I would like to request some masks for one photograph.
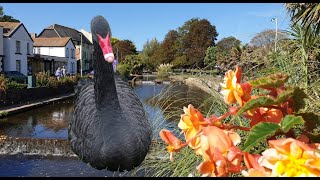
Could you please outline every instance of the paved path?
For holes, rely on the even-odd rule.
[[[19,104],[10,106],[4,107],[0,109],[0,117],[5,116],[6,116],[21,112],[37,107],[52,103],[58,101],[74,97],[75,94],[73,93],[69,93],[71,94],[62,95],[62,96],[44,99],[39,100],[34,102],[28,103]]]

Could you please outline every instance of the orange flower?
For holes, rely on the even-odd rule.
[[[226,176],[230,172],[239,172],[241,165],[241,153],[238,147],[234,146],[240,143],[240,137],[237,133],[230,131],[223,130],[217,127],[213,126],[208,126],[203,129],[203,134],[200,136],[201,140],[201,148],[204,160],[197,168],[203,176]]]
[[[269,144],[271,148],[266,150],[262,153],[262,156],[260,161],[260,165],[270,170],[272,176],[285,176],[289,177],[298,176],[320,176],[320,154],[314,149],[310,146],[298,140],[291,138],[285,138],[287,139],[274,140],[270,140]]]
[[[225,102],[228,104],[232,104],[236,102],[241,106],[244,104],[243,101],[248,101],[250,98],[251,87],[250,84],[246,83],[244,84],[240,84],[241,79],[241,75],[242,71],[240,67],[237,67],[235,72],[234,72],[231,70],[230,70],[225,73],[224,82],[225,83],[220,83],[220,84],[222,88],[221,93],[223,94]]]
[[[184,145],[181,140],[174,136],[172,132],[164,129],[160,131],[160,135],[161,139],[167,143],[168,144],[167,149],[169,151],[170,155],[170,160],[173,161],[173,154],[174,152],[178,152]]]
[[[283,114],[281,110],[274,108],[270,108],[260,107],[253,110],[250,110],[245,113],[245,117],[251,120],[250,125],[252,127],[257,124],[261,122],[270,122],[278,124],[280,123],[283,117]]]
[[[244,161],[246,166],[248,170],[249,171],[242,171],[242,175],[246,177],[259,177],[264,176],[262,177],[267,177],[271,175],[272,174],[263,167],[261,166],[260,165],[258,162],[261,157],[261,155],[256,155],[258,154],[253,155],[246,152],[244,154]]]
[[[200,111],[199,111],[190,104],[189,103],[188,108],[184,107],[183,109],[185,114],[181,115],[181,119],[179,123],[178,122],[178,127],[183,131],[186,141],[187,141],[191,140],[189,144],[190,147],[196,151],[196,153],[200,153],[200,151],[197,151],[199,149],[200,145],[200,138],[198,137],[194,138],[200,131],[202,127],[206,126],[209,124],[205,120],[203,116]]]

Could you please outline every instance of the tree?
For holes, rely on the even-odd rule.
[[[208,47],[206,51],[206,55],[204,59],[204,63],[207,67],[212,68],[216,65],[216,61],[217,59],[216,55],[217,51],[217,47],[213,46],[209,47]]]
[[[266,47],[266,46],[271,44],[275,42],[275,30],[274,30],[268,29],[270,30],[265,30],[261,32],[256,34],[251,40],[250,43],[252,46],[261,47]],[[277,40],[279,41],[281,40],[288,39],[288,35],[284,32],[286,31],[278,30],[277,36]]]
[[[21,22],[19,20],[15,19],[11,16],[7,15],[4,14],[4,11],[2,6],[0,6],[0,22]]]
[[[164,40],[163,41],[155,51],[151,59],[154,63],[155,68],[156,67],[161,64],[164,63],[170,63],[174,60],[177,53],[177,48],[176,46],[179,36],[178,32],[174,30],[170,30],[165,36]]]
[[[150,40],[146,40],[148,41],[143,45],[142,54],[142,58],[146,65],[146,68],[152,70],[156,67],[152,61],[152,57],[157,49],[159,48],[160,44],[160,42],[155,38]]]
[[[112,37],[111,40],[111,45],[114,46],[118,41],[119,43],[120,39]]]
[[[314,74],[318,75],[319,63],[320,65],[319,60],[316,59],[316,56],[319,56],[320,52],[320,35],[316,33],[316,32],[309,28],[304,29],[301,25],[297,24],[293,24],[291,27],[291,31],[287,32],[294,38],[290,41],[289,42],[289,46],[292,46],[291,51],[289,54],[292,56],[293,60],[302,61],[301,63],[303,68],[304,86],[306,88],[308,87],[308,83],[313,79],[317,79],[320,77],[312,77]]]
[[[132,41],[128,40],[119,40],[113,47],[114,50],[117,58],[119,61],[120,62],[124,60],[127,55],[133,55],[137,53],[136,48]]]
[[[135,55],[137,54],[130,54],[129,56],[128,54],[122,62],[122,64],[126,64],[129,65],[130,69],[130,73],[133,74],[141,74],[143,70],[143,69],[145,66],[145,64],[142,59],[142,55],[141,54]]]
[[[291,16],[291,20],[292,20],[294,24],[300,22],[303,28],[307,30],[312,29],[314,29],[315,33],[318,34],[319,34],[320,30],[320,4],[318,3],[285,3],[285,6],[288,12]]]
[[[218,51],[229,51],[234,47],[240,47],[241,43],[241,41],[232,36],[228,37],[222,39],[218,42],[217,43],[216,47],[220,50]]]
[[[178,42],[178,50],[179,56],[186,55],[186,62],[183,66],[190,67],[195,65],[199,67],[203,67],[204,66],[203,62],[206,50],[209,46],[211,46],[215,44],[216,37],[218,36],[215,26],[211,25],[209,21],[205,19],[194,18],[190,20],[186,22],[185,22],[183,26],[179,28],[179,34],[180,34]]]

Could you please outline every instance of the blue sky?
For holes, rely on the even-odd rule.
[[[282,3],[0,3],[4,10],[5,14],[10,15],[22,22],[30,33],[33,32],[39,34],[43,28],[53,24],[58,24],[74,28],[78,30],[83,29],[90,31],[90,22],[93,17],[97,15],[103,15],[108,21],[111,28],[113,37],[121,39],[128,39],[134,42],[138,50],[142,50],[144,42],[156,37],[161,42],[169,30],[175,30],[189,20],[193,18],[207,19],[211,24],[215,26],[219,35],[216,39],[220,40],[225,37],[234,36],[243,43],[248,43],[255,34],[267,29],[275,29],[275,23],[271,22],[271,18],[278,17],[278,29],[289,29],[290,18]]]

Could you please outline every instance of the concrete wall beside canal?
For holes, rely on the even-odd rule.
[[[71,85],[62,85],[54,88],[44,87],[33,88],[23,89],[12,89],[8,90],[5,92],[0,92],[0,108],[1,108],[12,105],[31,102],[39,100],[46,98],[60,96],[58,95],[63,95],[74,92],[74,87]]]

